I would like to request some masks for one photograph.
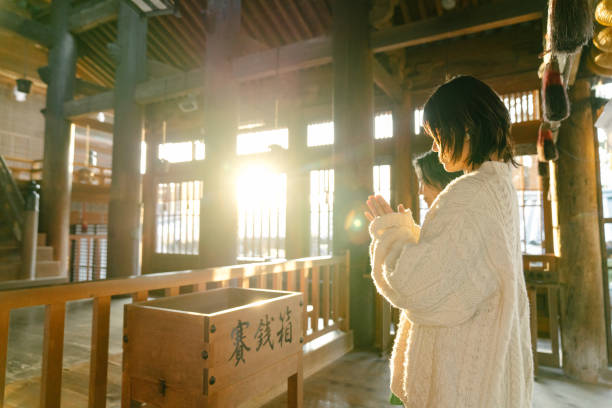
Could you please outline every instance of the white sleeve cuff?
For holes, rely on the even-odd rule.
[[[376,217],[370,224],[369,229],[370,235],[372,239],[380,239],[386,230],[393,227],[406,227],[412,230],[417,227],[413,219],[411,211],[408,210],[404,213],[391,213]]]

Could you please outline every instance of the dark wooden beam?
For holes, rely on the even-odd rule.
[[[423,22],[412,23],[401,26],[372,33],[370,37],[373,52],[380,52],[416,44],[420,44],[458,36],[540,18],[542,14],[541,0],[527,0],[511,1],[503,0],[492,5],[488,4],[471,9],[474,17],[459,12],[451,13]],[[283,73],[332,63],[332,41],[330,36],[321,36],[311,39],[233,59],[233,70],[235,78],[241,81],[248,81],[277,75]],[[180,75],[174,75],[145,82],[139,85],[136,94],[136,100],[140,103],[148,103],[203,89],[202,81],[197,79],[204,74],[204,68],[199,68]],[[87,113],[85,107],[76,108],[73,104],[68,111]],[[383,78],[377,74],[377,82],[385,83]],[[455,30],[449,30],[444,24],[452,24],[448,27]],[[82,101],[80,105],[86,105],[88,101]]]
[[[403,25],[371,33],[371,42],[374,52],[383,52],[457,37],[534,20],[540,20],[546,9],[546,2],[542,0],[503,0],[467,9],[445,14],[439,17]]]
[[[392,76],[380,62],[374,58],[373,63],[373,70],[374,80],[375,84],[389,96],[397,103],[401,103],[403,99],[403,91],[401,82]]]
[[[100,25],[116,19],[118,10],[118,0],[92,0],[74,11],[71,15],[69,21],[70,31],[74,33],[80,33],[94,28]]]
[[[50,27],[46,25],[6,10],[0,10],[0,27],[7,29],[48,48],[52,46],[53,36],[52,31]]]

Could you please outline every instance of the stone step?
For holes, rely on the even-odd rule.
[[[13,262],[20,261],[20,256],[21,256],[19,247],[15,245],[0,245],[0,264],[1,264],[7,261],[11,261]],[[37,261],[53,261],[53,248],[49,246],[37,246]]]
[[[52,277],[57,276],[61,276],[60,265],[59,261],[38,261],[36,264],[36,278]],[[13,262],[9,263],[0,264],[0,280],[3,281],[19,279],[21,264],[20,262]]]

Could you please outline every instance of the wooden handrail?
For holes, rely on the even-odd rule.
[[[90,374],[89,407],[105,407],[107,385],[110,296],[132,294],[133,301],[146,300],[149,291],[163,289],[166,295],[177,295],[181,287],[191,287],[195,291],[205,291],[209,283],[217,282],[217,286],[228,287],[230,280],[236,279],[239,287],[250,287],[250,278],[255,277],[258,283],[252,287],[267,288],[267,275],[272,274],[273,287],[277,289],[296,290],[299,281],[299,289],[304,295],[305,324],[302,335],[306,343],[334,329],[349,330],[349,258],[348,254],[341,256],[308,258],[252,264],[237,265],[205,269],[153,274],[134,277],[5,291],[0,291],[0,408],[3,406],[9,321],[8,317],[12,309],[35,306],[46,305],[43,356],[43,366],[41,382],[41,406],[60,406],[64,324],[64,314],[66,302],[85,299],[93,299],[92,345],[90,359]],[[320,307],[318,296],[310,297],[310,288],[321,288],[326,292],[320,313],[326,319],[321,330],[319,327],[318,315],[308,315],[307,310]],[[313,270],[326,270],[321,281]],[[286,286],[282,278],[286,272]],[[307,332],[309,320],[312,330]]]

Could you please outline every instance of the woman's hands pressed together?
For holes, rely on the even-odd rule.
[[[380,216],[394,212],[388,202],[380,195],[370,195],[367,201],[367,205],[370,211],[367,211],[364,213],[366,217],[370,222],[374,220],[374,218]],[[402,213],[406,212],[406,210],[402,204],[399,204],[397,212]]]

